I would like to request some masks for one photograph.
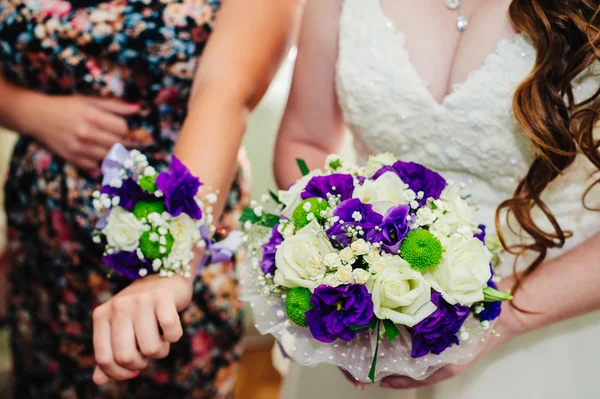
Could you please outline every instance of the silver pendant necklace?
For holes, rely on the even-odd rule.
[[[457,27],[460,32],[463,32],[468,27],[469,21],[463,6],[462,5],[460,0],[445,0],[446,7],[451,10],[458,10],[459,14],[457,18]]]

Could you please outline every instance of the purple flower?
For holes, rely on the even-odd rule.
[[[440,195],[447,183],[439,174],[421,165],[411,162],[409,163],[398,161],[391,166],[385,166],[375,173],[372,180],[375,180],[385,173],[390,171],[396,173],[404,183],[408,185],[410,189],[416,193],[423,191],[425,196],[420,201],[420,205],[424,205],[429,197],[439,199]]]
[[[132,212],[136,204],[140,201],[151,200],[155,197],[141,189],[141,187],[130,177],[124,180],[119,188],[108,185],[102,187],[101,193],[106,194],[112,197],[117,195],[120,199],[119,206],[131,212]]]
[[[193,176],[187,168],[177,157],[173,156],[169,170],[166,172],[161,172],[157,178],[156,183],[157,187],[165,195],[165,205],[168,212],[174,217],[178,216],[182,213],[185,213],[193,219],[197,220],[201,219],[202,213],[195,199],[201,183],[198,178]]]
[[[128,252],[122,251],[110,255],[106,255],[102,257],[103,262],[117,273],[131,279],[136,279],[140,277],[139,272],[140,268],[146,268],[150,274],[153,271],[150,263],[146,260],[140,260],[135,252]]]
[[[495,320],[501,313],[502,301],[497,301],[495,302],[482,302],[483,310],[479,313],[474,316],[481,321],[488,321]],[[482,231],[474,236],[484,243],[485,243],[486,229],[486,225],[479,225],[478,228]],[[492,279],[494,275],[494,272],[492,268],[491,272],[492,276],[488,282],[488,286],[494,289],[498,289],[496,285]]]
[[[271,236],[268,242],[264,245],[263,250],[263,257],[260,263],[262,269],[265,274],[269,274],[274,275],[276,269],[275,264],[275,256],[277,251],[277,247],[283,240],[283,236],[279,233],[278,228],[280,224],[278,222],[272,229]]]
[[[350,327],[367,325],[373,316],[373,306],[371,296],[364,285],[353,284],[334,287],[323,285],[317,287],[311,297],[312,308],[305,313],[306,319],[313,337],[319,341],[329,343],[339,339],[350,341],[356,336],[357,332]]]
[[[352,198],[354,187],[353,177],[349,174],[333,174],[325,176],[314,176],[308,183],[301,195],[302,200],[313,197],[322,198],[328,201],[327,194],[340,195],[342,201]]]
[[[438,355],[446,349],[454,344],[459,344],[457,333],[467,318],[470,312],[469,307],[461,305],[451,305],[447,303],[437,291],[432,290],[431,297],[432,302],[437,306],[437,310],[428,317],[409,330],[412,338],[412,358],[419,358],[426,355],[431,352]]]
[[[350,245],[351,237],[347,236],[348,229],[352,228],[356,229],[360,227],[364,233],[362,236],[367,237],[371,231],[382,222],[382,215],[374,211],[372,205],[363,203],[358,199],[354,198],[342,202],[334,211],[334,215],[340,218],[343,223],[338,222],[328,229],[326,233],[334,246],[343,247]]]
[[[479,233],[474,235],[474,237],[478,239],[483,243],[485,244],[486,230],[486,226],[482,224],[481,224],[477,227],[482,231]]]
[[[389,209],[384,217],[383,216],[382,224],[368,234],[368,241],[375,243],[382,242],[382,249],[387,252],[393,254],[397,254],[402,242],[410,230],[408,224],[407,216],[409,215],[410,207],[406,205],[399,205]]]

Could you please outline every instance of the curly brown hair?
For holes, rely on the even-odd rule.
[[[542,264],[549,249],[562,247],[572,233],[568,231],[563,231],[552,212],[540,197],[545,188],[571,165],[577,156],[582,154],[600,170],[600,140],[594,138],[594,128],[600,116],[600,90],[584,101],[576,102],[573,92],[573,80],[600,58],[599,46],[600,42],[599,1],[579,0],[513,0],[510,7],[510,17],[516,29],[529,37],[537,50],[535,65],[531,73],[517,88],[513,101],[514,115],[533,144],[536,156],[527,174],[519,183],[512,197],[500,204],[496,214],[496,226],[505,249],[518,257],[531,250],[538,255],[513,286],[514,293],[522,286],[522,282]],[[500,219],[505,216],[508,223],[510,214],[514,217],[522,231],[532,238],[531,242],[508,246],[500,227]],[[539,208],[552,226],[552,231],[544,231],[535,222],[532,212],[535,207]],[[587,190],[582,200],[587,209],[586,199],[591,190],[600,180],[596,179]],[[508,224],[509,230],[516,231]]]

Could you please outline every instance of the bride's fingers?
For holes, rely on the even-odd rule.
[[[108,383],[107,376],[118,380],[123,380],[135,377],[137,373],[119,366],[114,360],[111,341],[111,328],[109,320],[110,311],[105,307],[101,306],[94,310],[93,315],[94,324],[93,333],[93,343],[96,362],[102,370],[94,373],[94,382],[98,384]]]
[[[158,298],[156,300],[156,316],[163,331],[164,339],[170,343],[175,343],[182,337],[183,331],[178,313],[174,302]]]
[[[363,390],[365,386],[365,384],[363,382],[359,381],[347,371],[345,369],[339,368],[340,370],[344,375],[348,381],[352,383],[355,387],[361,390]]]
[[[142,354],[148,358],[158,359],[166,357],[168,355],[170,348],[170,344],[164,341],[160,336],[158,328],[157,319],[154,308],[151,306],[147,306],[140,308],[136,314],[134,320],[134,328],[138,345]]]
[[[132,316],[128,311],[114,311],[111,323],[111,339],[114,357],[116,363],[125,368],[134,371],[141,370],[147,367],[148,361],[137,349],[136,338]]]

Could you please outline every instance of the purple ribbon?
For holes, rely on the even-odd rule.
[[[242,233],[237,231],[231,232],[224,240],[214,243],[212,241],[211,235],[208,226],[202,225],[200,228],[201,239],[205,242],[205,252],[196,274],[198,275],[202,268],[209,264],[221,263],[230,261],[241,246],[242,242]],[[210,263],[208,262],[210,258]]]

